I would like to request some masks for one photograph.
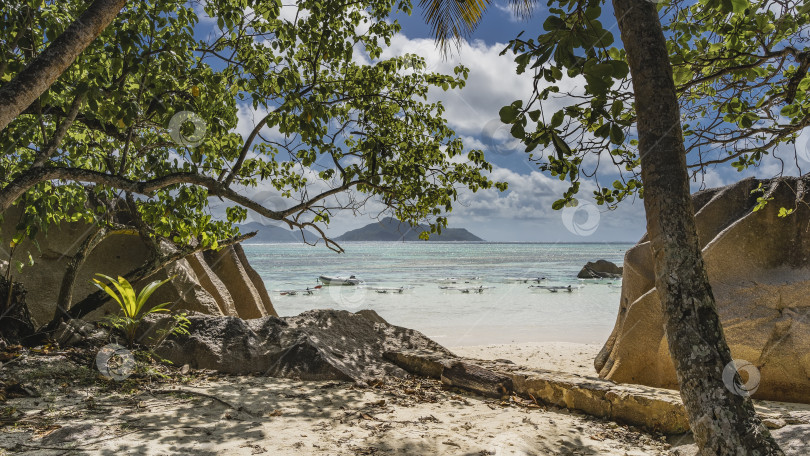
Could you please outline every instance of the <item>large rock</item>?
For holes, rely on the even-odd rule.
[[[175,308],[217,315],[252,318],[277,314],[261,279],[248,263],[240,246],[234,245],[215,252],[195,253],[168,265],[151,276],[134,285],[137,289],[154,280],[175,276],[171,281],[159,289],[150,300],[151,303],[172,302]],[[67,265],[85,237],[91,234],[92,227],[83,223],[64,223],[49,229],[47,235],[40,233],[36,239],[38,246],[25,240],[15,249],[15,258],[26,258],[29,251],[34,260],[34,265],[25,267],[21,275],[14,274],[14,279],[22,283],[28,291],[26,299],[33,320],[39,325],[49,322],[56,313],[56,300]],[[132,234],[116,234],[105,239],[88,255],[77,276],[72,300],[74,304],[97,290],[90,282],[96,272],[112,276],[123,275],[143,265],[149,257],[149,249],[139,236]],[[17,217],[15,207],[4,213],[0,236],[5,240],[11,239]],[[114,303],[109,302],[105,307],[89,315],[87,319],[97,319],[108,313],[120,311]],[[165,254],[175,248],[165,241],[160,244]],[[0,266],[4,271],[8,261],[2,261]]]
[[[577,275],[578,278],[586,279],[601,278],[619,278],[622,276],[623,268],[607,260],[600,259],[595,262],[588,262]]]
[[[258,374],[307,380],[338,380],[369,381],[387,376],[404,377],[407,372],[384,358],[383,354],[388,351],[411,350],[424,350],[444,356],[453,356],[450,352],[417,331],[391,325],[370,314],[360,315],[338,310],[313,310],[291,317],[278,318],[270,316],[247,320],[231,317],[191,314],[188,336],[172,336],[156,349],[157,354],[179,366],[186,364],[194,368],[210,369],[232,374]],[[165,325],[166,317],[151,318],[152,325],[143,329],[149,333]]]
[[[806,192],[810,177],[767,180],[748,179],[727,187],[702,191],[693,195],[699,239],[726,338],[734,358],[748,361],[759,369],[762,377],[754,398],[810,403],[810,266],[810,205]],[[624,275],[619,314],[614,330],[594,362],[600,377],[620,382],[672,388],[678,387],[673,364],[668,353],[660,302],[654,284],[653,260],[647,236],[625,254]],[[764,208],[754,211],[759,193],[751,193],[761,184],[770,199]],[[778,217],[782,207],[796,210],[790,217]]]

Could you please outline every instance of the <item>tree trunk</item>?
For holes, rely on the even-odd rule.
[[[57,38],[39,55],[32,61],[15,77],[0,88],[0,132],[35,100],[50,87],[53,82],[71,65],[82,51],[113,21],[127,0],[96,0]]]
[[[72,302],[73,292],[77,275],[79,270],[88,256],[98,244],[108,237],[115,234],[136,234],[137,232],[133,229],[117,229],[112,231],[107,228],[99,227],[84,240],[76,252],[68,263],[62,280],[56,304],[57,304],[53,319],[55,320],[70,309]]]
[[[0,275],[0,295],[2,299],[0,306],[0,339],[11,345],[21,344],[29,346],[35,345],[42,341],[42,335],[35,331],[25,299],[26,291],[21,283],[8,280]]]
[[[750,398],[734,394],[723,382],[722,375],[725,366],[732,361],[719,319],[699,246],[689,185],[680,119],[680,111],[664,36],[655,5],[645,0],[612,0],[629,62],[635,96],[647,228],[653,254],[655,270],[655,282],[665,316],[667,339],[679,382],[681,394],[695,439],[703,455],[779,455],[783,454],[757,416]]]

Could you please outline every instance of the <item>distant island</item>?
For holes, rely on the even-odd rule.
[[[312,243],[319,239],[319,236],[305,229],[303,235],[299,229],[290,230],[285,226],[265,225],[255,222],[238,225],[239,229],[242,234],[253,232],[258,232],[255,236],[245,241],[246,244],[271,243],[296,243],[307,242]]]
[[[429,232],[429,227],[424,225],[418,225],[413,227],[392,217],[386,217],[386,218],[369,224],[359,229],[351,230],[336,238],[335,241],[339,242],[352,241],[423,241],[419,238],[419,234],[426,231]],[[447,228],[442,230],[441,235],[434,233],[430,235],[430,241],[465,241],[469,242],[484,241],[464,228]]]

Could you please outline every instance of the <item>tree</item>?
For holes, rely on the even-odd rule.
[[[23,70],[16,74],[12,80],[0,87],[0,131],[40,96],[73,62],[76,58],[112,21],[124,5],[127,0],[95,0],[64,32],[54,39],[56,27],[50,29],[51,35],[47,36],[48,44],[47,48],[29,62]],[[12,29],[13,33],[4,34],[10,43],[5,50],[0,68],[0,79],[6,75],[8,59],[13,60],[14,54],[22,54],[36,50],[33,42],[27,42],[27,28],[33,25],[33,20],[36,15],[34,9],[39,6],[40,1],[4,5],[8,8],[4,14],[4,23]]]
[[[645,210],[656,275],[655,283],[665,315],[667,340],[677,373],[681,393],[695,439],[703,454],[731,455],[738,454],[783,454],[758,417],[749,398],[735,394],[726,387],[722,379],[724,367],[733,361],[724,337],[699,245],[690,192],[679,106],[666,44],[656,9],[653,4],[640,0],[614,0],[613,4],[627,54],[634,87]]]
[[[506,188],[484,176],[489,167],[480,151],[465,153],[463,144],[442,118],[443,106],[425,101],[429,88],[451,89],[463,86],[468,70],[459,66],[453,75],[427,73],[419,56],[379,59],[384,46],[399,29],[399,24],[387,20],[393,8],[410,9],[409,3],[377,0],[362,4],[340,0],[302,0],[282,15],[279,1],[222,0],[205,2],[204,11],[178,0],[165,0],[129,6],[32,105],[0,132],[0,144],[6,152],[0,159],[0,211],[16,206],[18,234],[11,241],[15,246],[60,223],[80,220],[101,228],[88,234],[71,262],[60,293],[61,317],[85,313],[100,303],[97,299],[71,304],[72,280],[84,257],[105,237],[119,232],[142,237],[153,249],[153,257],[126,279],[133,281],[190,252],[240,240],[236,223],[245,219],[248,210],[299,229],[310,228],[320,233],[329,248],[342,251],[322,230],[337,210],[361,210],[371,198],[382,209],[405,221],[432,220],[432,230],[440,231],[459,189]],[[15,53],[7,47],[0,50],[9,58],[9,75],[21,72],[47,41],[47,35],[77,15],[84,3],[77,0],[36,9],[31,24],[13,23],[11,36],[24,35],[31,52]],[[284,197],[284,206],[250,199],[251,189],[260,186]],[[258,118],[244,135],[237,133],[239,114],[258,112]],[[229,202],[222,221],[211,211],[210,198]]]
[[[558,86],[538,84],[528,103],[519,100],[501,110],[501,120],[512,125],[512,135],[524,141],[527,151],[549,147],[553,153],[537,158],[542,168],[572,183],[570,189],[553,206],[557,209],[575,203],[582,175],[596,175],[584,170],[585,154],[607,152],[615,165],[631,174],[630,180],[617,179],[612,189],[600,188],[595,195],[600,203],[614,204],[635,192],[643,196],[656,273],[656,284],[666,319],[667,338],[693,433],[703,455],[783,454],[757,416],[749,398],[733,394],[724,384],[721,375],[731,356],[722,331],[699,247],[690,193],[689,178],[679,102],[694,108],[685,112],[695,121],[713,109],[730,115],[721,117],[724,123],[737,123],[748,132],[731,133],[731,137],[752,138],[769,132],[772,143],[765,145],[726,147],[721,162],[736,159],[740,170],[761,160],[762,151],[794,138],[801,125],[761,131],[744,103],[727,97],[730,90],[748,94],[740,73],[746,70],[755,73],[749,81],[772,74],[787,74],[789,82],[781,90],[772,83],[762,118],[774,120],[770,110],[784,92],[784,102],[794,104],[796,95],[804,98],[806,67],[769,69],[766,61],[803,53],[772,48],[774,41],[759,42],[769,52],[764,59],[743,51],[724,54],[717,50],[749,46],[764,34],[773,34],[774,29],[758,27],[773,15],[773,10],[760,9],[751,26],[751,11],[763,7],[746,2],[710,0],[687,10],[690,18],[705,16],[688,24],[672,21],[668,48],[655,4],[641,0],[613,0],[613,4],[624,48],[610,47],[614,36],[600,25],[601,1],[559,0],[543,24],[544,32],[534,40],[517,38],[510,43],[520,73],[531,67],[537,80],[554,83],[566,77],[584,78],[584,90],[568,95],[574,100],[582,100],[546,117],[542,103],[560,91]],[[425,0],[427,15],[440,42],[463,36],[480,19],[485,3],[466,1],[460,3]],[[708,133],[720,131],[715,124],[712,128],[688,126],[687,133],[702,132],[701,139],[690,144],[700,159],[694,167],[705,167],[700,148]],[[729,77],[733,83],[729,88],[697,100],[693,92]],[[670,58],[691,69],[676,74],[682,86],[675,86]],[[787,35],[796,34],[807,19],[787,20]],[[802,103],[783,110],[783,114],[806,113]],[[731,34],[738,40],[719,44],[706,43]],[[693,41],[711,49],[702,60],[693,57],[702,51]],[[638,129],[636,139],[626,134],[631,125]],[[709,140],[723,145],[724,138],[718,135]],[[721,32],[712,35],[714,26]]]

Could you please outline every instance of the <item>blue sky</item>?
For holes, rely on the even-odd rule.
[[[400,14],[394,17],[402,24],[401,36],[392,43],[391,55],[413,52],[426,56],[429,68],[447,73],[459,62],[471,69],[467,86],[460,91],[438,95],[447,108],[447,120],[469,147],[484,150],[488,160],[496,167],[492,178],[509,182],[510,190],[505,193],[490,191],[466,195],[449,216],[450,226],[468,228],[476,234],[490,241],[594,242],[607,241],[637,241],[645,231],[642,201],[630,201],[614,212],[589,203],[589,192],[583,192],[581,208],[555,212],[550,206],[567,188],[566,184],[539,171],[537,165],[529,162],[527,154],[510,136],[507,128],[498,120],[498,112],[502,106],[530,95],[532,78],[529,74],[517,75],[512,57],[499,55],[509,41],[525,30],[524,37],[535,36],[539,33],[546,16],[542,1],[533,17],[521,21],[511,13],[506,2],[494,3],[485,14],[483,21],[460,50],[443,59],[433,43],[430,29],[422,17],[423,11],[416,5],[411,16]],[[354,220],[335,220],[333,228],[337,231],[365,220],[361,217]],[[605,28],[610,29],[613,23],[610,9],[605,12]]]
[[[508,130],[498,119],[498,110],[515,100],[527,98],[531,93],[533,80],[531,74],[516,75],[515,64],[509,54],[499,55],[508,41],[524,30],[524,37],[538,36],[546,16],[542,1],[535,15],[527,21],[516,20],[505,3],[492,5],[477,30],[461,48],[444,59],[432,40],[429,26],[424,23],[421,9],[415,5],[412,17],[401,14],[394,17],[402,24],[402,30],[381,57],[387,57],[415,53],[424,56],[429,70],[448,73],[460,62],[471,70],[466,87],[461,90],[435,93],[431,96],[445,105],[448,122],[469,148],[482,149],[494,167],[491,178],[509,183],[509,191],[502,193],[492,190],[463,194],[449,217],[450,227],[466,228],[488,241],[591,242],[623,241],[636,242],[646,230],[642,200],[625,201],[617,210],[608,211],[593,204],[589,196],[596,184],[585,179],[579,197],[581,203],[578,208],[555,212],[550,206],[567,188],[567,184],[541,172],[509,135]],[[727,164],[709,170],[692,183],[693,190],[721,186],[751,175],[770,177],[780,173],[780,161],[768,158],[760,168],[740,174]],[[334,236],[372,222],[378,213],[372,206],[367,215],[337,214],[333,219],[327,233]],[[615,20],[609,5],[602,13],[603,27],[615,34],[617,46],[621,46]],[[805,133],[800,141],[806,160],[801,164],[810,165],[810,134]],[[559,84],[564,89],[576,91],[579,81],[573,80]],[[794,151],[792,144],[777,152],[783,156]],[[607,173],[600,182],[604,185],[611,185],[612,177]],[[795,174],[794,166],[787,165],[786,174]],[[554,102],[558,109],[565,104],[565,99]]]
[[[525,36],[538,35],[546,15],[541,3],[536,13],[528,20],[517,20],[505,2],[492,5],[479,26],[464,45],[445,59],[435,47],[429,26],[424,22],[421,9],[416,5],[411,16],[401,14],[394,16],[402,25],[401,36],[394,40],[389,55],[400,55],[410,51],[425,56],[430,70],[450,73],[455,64],[462,63],[471,70],[467,86],[458,92],[436,94],[446,107],[447,120],[469,147],[483,150],[487,158],[495,167],[492,178],[510,183],[507,193],[489,191],[464,195],[449,217],[450,227],[463,227],[490,241],[592,242],[611,241],[637,241],[645,231],[642,201],[629,201],[617,211],[608,211],[589,202],[589,192],[582,193],[580,208],[554,212],[550,206],[567,188],[567,184],[540,172],[536,164],[529,162],[528,156],[512,138],[498,117],[499,109],[515,100],[528,97],[531,92],[532,77],[528,74],[517,75],[512,57],[499,55],[509,41],[523,31]],[[371,222],[363,216],[350,219],[340,216],[333,220],[332,233]],[[603,24],[609,29],[613,22]]]

